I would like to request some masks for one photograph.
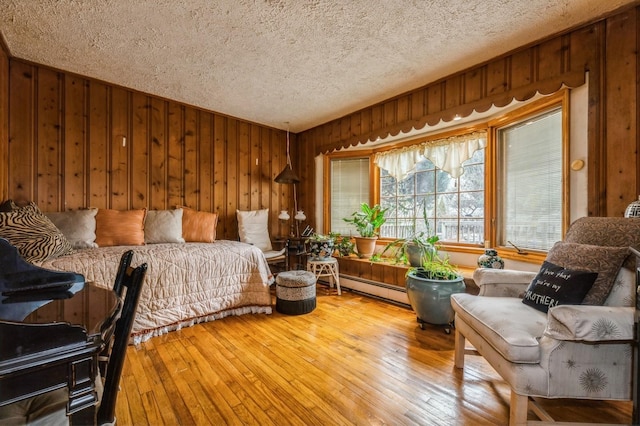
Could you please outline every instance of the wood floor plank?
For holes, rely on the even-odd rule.
[[[117,407],[118,425],[200,425],[213,424],[266,425],[502,425],[509,423],[509,387],[482,357],[466,356],[464,371],[453,366],[454,338],[440,327],[418,327],[415,315],[410,309],[346,291],[340,296],[318,290],[317,309],[305,315],[291,316],[276,313],[230,317],[198,325],[157,337],[128,350]],[[631,404],[627,402],[552,400],[541,404],[560,420],[629,423],[631,418]]]

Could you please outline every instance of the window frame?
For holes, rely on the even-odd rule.
[[[562,203],[561,238],[563,238],[569,225],[570,217],[570,193],[569,176],[570,130],[569,89],[564,90],[516,109],[488,122],[490,132],[487,147],[491,149],[491,165],[490,173],[486,173],[485,178],[489,178],[492,189],[488,199],[485,204],[489,203],[491,214],[488,218],[489,223],[488,232],[488,245],[500,250],[501,258],[541,263],[546,257],[547,250],[520,249],[509,245],[498,244],[498,230],[501,225],[499,217],[500,207],[500,197],[497,191],[500,179],[498,139],[497,134],[500,128],[513,125],[543,114],[559,107],[562,112]]]
[[[325,230],[330,230],[330,213],[331,209],[330,188],[330,161],[336,158],[369,158],[370,166],[370,184],[369,204],[378,204],[380,200],[380,170],[373,160],[374,154],[380,152],[480,130],[487,130],[487,143],[485,148],[485,171],[484,180],[485,203],[484,222],[485,236],[484,247],[476,244],[453,242],[442,242],[443,251],[477,254],[483,253],[485,247],[499,248],[501,257],[525,262],[540,263],[545,259],[547,251],[527,250],[523,253],[514,247],[497,244],[498,215],[500,198],[497,193],[499,166],[497,139],[498,128],[514,124],[558,107],[562,109],[562,230],[563,238],[569,225],[570,215],[569,159],[570,123],[570,91],[564,88],[556,93],[496,115],[476,124],[397,142],[380,148],[372,148],[330,153],[324,156],[323,201],[324,199],[323,224]],[[379,238],[379,244],[387,244],[393,238]]]

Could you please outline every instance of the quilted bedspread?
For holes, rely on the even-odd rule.
[[[219,240],[213,243],[153,244],[142,246],[120,246],[85,249],[45,262],[42,267],[51,269],[77,272],[83,274],[86,280],[108,288],[113,286],[121,255],[128,249],[134,250],[132,267],[147,262],[148,268],[132,332],[132,343],[139,343],[152,337],[201,322],[217,319],[230,315],[238,315],[248,313],[272,313],[269,285],[274,281],[262,251],[254,246],[234,241]]]

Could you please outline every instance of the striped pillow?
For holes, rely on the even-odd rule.
[[[36,264],[64,255],[75,252],[67,239],[57,227],[41,212],[35,203],[32,202],[28,205],[9,212],[0,212],[0,237],[7,239],[12,245],[16,247],[19,253],[26,261]]]

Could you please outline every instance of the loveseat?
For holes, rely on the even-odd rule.
[[[527,412],[530,407],[542,420],[551,420],[536,401],[535,397],[617,400],[630,400],[632,396],[632,382],[634,335],[634,309],[636,301],[635,260],[627,247],[640,247],[640,219],[588,217],[579,219],[571,225],[564,240],[554,245],[538,273],[503,270],[477,269],[473,278],[480,288],[480,295],[458,294],[452,296],[451,301],[455,314],[456,337],[455,346],[455,366],[463,369],[465,354],[481,354],[511,387],[510,408],[510,425],[529,424]],[[467,341],[473,348],[464,346]]]
[[[20,207],[9,201],[0,205],[0,236],[9,240],[26,260],[44,268],[76,272],[84,275],[86,280],[110,288],[113,284],[121,255],[128,250],[134,250],[133,264],[148,263],[148,268],[135,322],[132,331],[132,342],[136,343],[183,327],[232,315],[251,313],[271,314],[272,310],[269,286],[274,281],[269,266],[261,250],[254,246],[236,241],[220,240],[215,239],[216,215],[183,207],[170,210],[137,210],[121,211],[105,209],[91,209],[62,212],[42,213],[34,203]]]

